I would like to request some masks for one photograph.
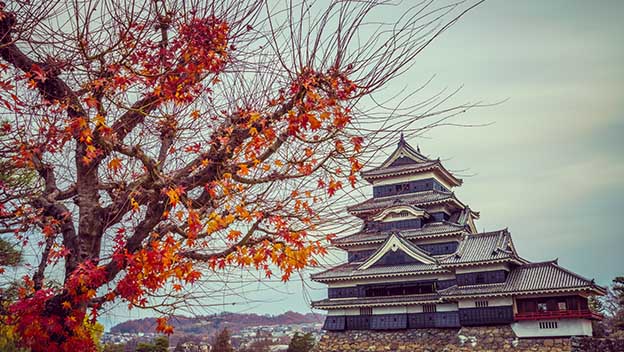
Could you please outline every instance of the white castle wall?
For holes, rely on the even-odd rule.
[[[559,320],[520,321],[511,324],[511,328],[518,337],[536,337],[569,336],[592,336],[592,326],[590,320],[582,319],[561,319]],[[557,328],[544,328],[545,323],[556,323]],[[540,323],[543,323],[542,327],[540,327]]]

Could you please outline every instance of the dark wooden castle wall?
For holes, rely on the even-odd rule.
[[[460,324],[464,326],[493,325],[500,324],[508,324],[514,321],[513,306],[496,306],[494,307],[466,308],[459,308],[459,314]]]
[[[448,191],[448,189],[441,184],[436,180],[432,178],[420,180],[399,183],[387,185],[375,186],[373,188],[373,197],[380,197],[411,193],[432,190]]]
[[[470,273],[456,274],[456,278],[458,286],[474,285],[483,284],[500,283],[505,282],[509,271],[503,270],[495,270],[493,271],[472,272]]]

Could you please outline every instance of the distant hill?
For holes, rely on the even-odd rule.
[[[214,315],[193,317],[193,318],[178,316],[170,318],[169,322],[174,326],[176,334],[207,335],[212,335],[217,331],[226,327],[235,333],[247,327],[275,325],[289,325],[309,323],[321,323],[323,320],[323,316],[319,314],[309,313],[305,314],[289,311],[283,314],[272,316],[268,315],[229,313],[223,313]],[[156,326],[156,318],[144,318],[140,319],[130,320],[111,327],[111,333],[154,333]]]

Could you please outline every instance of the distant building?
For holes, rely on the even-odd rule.
[[[437,160],[429,159],[408,144],[401,135],[397,148],[380,167],[362,172],[362,177],[373,185],[373,198],[347,208],[351,214],[364,221],[359,232],[335,239],[332,244],[347,252],[348,262],[313,275],[311,279],[328,285],[328,298],[312,303],[313,307],[329,312],[323,328],[331,331],[354,330],[385,330],[451,327],[509,324],[518,337],[592,335],[591,321],[601,317],[588,309],[588,296],[605,294],[605,289],[589,280],[559,266],[556,260],[536,263],[529,262],[518,254],[508,229],[479,233],[474,225],[480,214],[460,201],[450,189],[463,184]]]

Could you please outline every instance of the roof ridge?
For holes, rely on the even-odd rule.
[[[491,231],[484,232],[471,234],[470,237],[482,237],[498,235],[508,235],[509,233],[507,229],[508,228],[503,228],[503,229]]]
[[[523,264],[520,266],[521,268],[528,267],[544,266],[552,264],[558,266],[556,257],[555,259],[547,260],[536,262],[531,262],[524,264]]]
[[[595,279],[589,279],[583,276],[563,267],[558,264],[558,259],[554,259],[556,260],[551,261],[551,265],[553,265],[559,269],[563,271],[580,279],[584,280],[593,284],[595,284]]]
[[[531,267],[540,265],[547,266],[549,265],[555,267],[560,270],[572,276],[584,281],[601,289],[606,290],[606,288],[595,283],[595,279],[589,279],[586,277],[576,273],[566,268],[559,265],[558,262],[558,258],[556,258],[548,261],[537,262],[525,264],[521,265],[520,268],[527,267],[527,266]]]

